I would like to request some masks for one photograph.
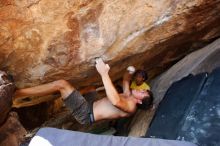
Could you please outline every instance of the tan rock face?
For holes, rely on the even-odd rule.
[[[62,0],[0,0],[0,69],[6,70],[14,76],[17,86],[22,87],[32,86],[59,79],[65,79],[70,80],[78,87],[94,84],[95,85],[101,82],[94,67],[94,58],[100,56],[109,63],[112,68],[110,74],[115,81],[120,78],[123,72],[128,65],[135,65],[138,67],[144,68],[153,76],[163,71],[168,66],[181,58],[190,52],[201,47],[214,38],[220,36],[220,1],[212,0],[162,0],[158,1],[150,0],[92,0],[80,0],[76,1]]]

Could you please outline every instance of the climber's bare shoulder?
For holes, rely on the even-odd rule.
[[[125,98],[123,94],[120,94],[121,98],[124,100],[131,110],[128,112],[124,112],[126,111],[121,110],[113,105],[108,99],[109,98],[104,98],[95,102],[94,101],[93,110],[95,121],[97,121],[105,119],[114,119],[123,117],[127,117],[133,114],[136,110],[136,104],[134,104],[134,102],[128,98]]]

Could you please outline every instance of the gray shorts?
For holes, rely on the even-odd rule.
[[[93,111],[93,103],[94,99],[97,94],[94,90],[94,92],[90,92],[84,95],[84,97],[81,95],[79,91],[75,90],[64,100],[65,106],[71,110],[72,114],[75,118],[80,124],[91,124],[95,121]]]

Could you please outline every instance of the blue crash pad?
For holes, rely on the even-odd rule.
[[[192,142],[200,146],[220,146],[220,88],[220,68],[217,68],[210,74],[203,73],[195,76],[191,75],[173,84],[168,90],[157,111],[152,121],[148,131],[145,137],[152,137],[168,139],[179,140],[184,140]]]
[[[193,144],[188,142],[173,140],[168,140],[149,138],[138,138],[130,137],[110,136],[100,135],[85,133],[73,131],[64,130],[52,128],[41,128],[37,133],[32,139],[29,145],[30,146],[197,146]]]

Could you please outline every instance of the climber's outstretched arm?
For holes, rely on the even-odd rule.
[[[115,88],[110,78],[108,73],[110,69],[109,65],[104,63],[102,59],[101,60],[100,58],[96,60],[96,68],[100,75],[102,79],[105,89],[107,96],[107,97],[113,105],[126,112],[133,112],[133,106],[132,108],[127,100],[121,97]]]

